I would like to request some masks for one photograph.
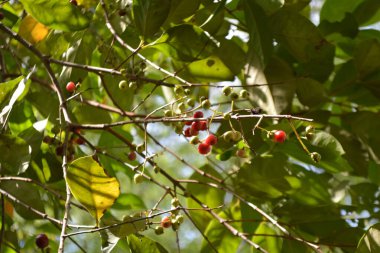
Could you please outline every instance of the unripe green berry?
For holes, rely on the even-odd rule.
[[[138,184],[143,182],[144,178],[142,174],[135,174],[133,179],[135,184]]]
[[[180,224],[183,223],[184,219],[184,216],[182,215],[177,215],[175,218],[176,222],[177,220],[179,224],[180,222]]]
[[[155,173],[159,173],[161,169],[160,170],[160,166],[159,168],[156,164],[153,168],[153,169]]]
[[[172,199],[171,202],[172,207],[178,207],[180,204],[179,199],[178,201],[178,197],[177,199],[176,197]]]
[[[161,226],[156,226],[154,230],[154,231],[156,235],[160,235],[164,233],[164,228]]]
[[[195,145],[199,143],[200,141],[198,137],[199,136],[193,136],[190,140],[190,144],[191,144]]]
[[[146,68],[146,63],[143,61],[141,61],[139,65],[140,65],[140,69],[143,70]]]
[[[190,89],[185,89],[184,92],[185,95],[190,95],[191,91]]]
[[[203,103],[201,104],[202,108],[207,110],[208,109],[211,107],[211,104],[209,100],[207,99],[201,102]]]
[[[239,96],[236,92],[232,92],[230,95],[230,98],[233,100],[235,100],[239,98]]]
[[[233,89],[229,86],[225,86],[222,90],[222,91],[225,96],[229,96],[231,94],[232,90]]]
[[[141,144],[136,147],[136,151],[139,153],[143,153],[141,152],[145,151],[145,145],[143,144]]]
[[[180,225],[178,221],[174,221],[176,222],[172,222],[172,227],[173,231],[177,231],[179,229],[179,225]]]
[[[127,74],[127,70],[123,68],[124,69],[120,69],[120,73],[123,75],[126,75]]]
[[[175,94],[178,96],[182,96],[184,94],[184,90],[182,86],[178,85],[176,85],[174,89]]]
[[[233,131],[233,135],[232,140],[236,142],[240,140],[241,138],[242,137],[240,132],[238,131]]]
[[[130,89],[136,89],[137,87],[137,82],[136,81],[132,81],[128,83],[130,84],[128,85]]]
[[[189,100],[188,98],[186,102],[188,106],[193,107],[195,104],[195,100],[191,98],[189,98]]]
[[[319,163],[321,159],[321,155],[320,154],[316,152],[312,152],[311,154],[310,152],[310,156],[315,163]]]
[[[230,120],[231,118],[231,113],[225,113],[224,112],[223,117],[225,120]]]
[[[224,133],[223,136],[224,141],[229,142],[233,142],[234,135],[233,131],[228,131]]]
[[[172,117],[173,116],[173,112],[170,110],[165,110],[164,112],[164,116],[167,117]]]
[[[123,80],[119,82],[119,89],[122,90],[126,90],[128,88],[128,84],[126,80]]]
[[[249,95],[248,91],[244,89],[240,91],[239,96],[242,98],[247,98]]]
[[[184,112],[186,110],[186,106],[185,103],[181,102],[178,104],[178,109],[182,112]]]

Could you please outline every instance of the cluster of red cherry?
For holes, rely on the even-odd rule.
[[[207,121],[189,121],[185,123],[185,124],[189,126],[184,131],[184,136],[187,137],[193,137],[193,138],[190,142],[190,143],[195,144],[199,144],[198,147],[198,152],[203,155],[207,155],[211,150],[211,146],[215,145],[217,142],[217,138],[214,134],[209,134],[203,142],[199,141],[198,137],[199,131],[203,131],[207,130],[208,126]],[[193,116],[193,118],[203,118],[204,114],[200,111],[196,111]]]

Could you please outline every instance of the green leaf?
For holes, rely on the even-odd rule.
[[[286,10],[279,10],[271,19],[271,26],[277,42],[282,46],[286,48],[291,55],[299,62],[299,71],[304,75],[308,75],[313,78],[320,81],[325,81],[332,71],[334,66],[333,61],[335,55],[334,46],[325,40],[318,29],[311,21],[297,12]]]
[[[239,246],[240,242],[235,240],[235,236],[222,225],[219,221],[214,219],[208,225],[205,231],[205,234],[212,244],[217,250],[217,252],[223,253],[236,252]],[[240,213],[240,209],[238,204],[234,204],[230,209],[225,211],[218,214],[222,219],[233,220],[240,220],[241,218]],[[208,253],[213,251],[213,249],[206,240],[203,240],[202,243],[201,253]],[[240,225],[236,225],[240,230]]]
[[[319,149],[314,151],[321,153],[322,159],[335,159],[343,155],[345,152],[343,148],[339,142],[335,137],[328,133],[323,131],[319,131],[314,134],[311,144],[314,146],[314,149],[317,148]]]
[[[252,197],[261,198],[277,198],[283,196],[287,192],[293,190],[291,185],[286,178],[289,175],[286,170],[287,166],[286,157],[280,153],[276,153],[273,157],[256,157],[252,160],[252,164],[243,166],[239,171],[237,175],[237,183],[239,192],[249,193]]]
[[[201,59],[208,57],[211,53],[215,46],[208,36],[204,32],[203,30],[198,27],[187,24],[183,24],[171,28],[167,30],[165,34],[159,39],[150,46],[159,50],[163,53],[177,60],[188,62]]]
[[[25,172],[28,167],[30,162],[32,149],[26,142],[26,141],[21,138],[15,136],[0,134],[0,150],[3,150],[0,153],[0,161],[1,169],[0,167],[1,174],[7,174],[16,175]]]
[[[343,20],[347,12],[348,13],[353,13],[353,11],[363,2],[367,0],[347,0],[338,2],[334,0],[326,0],[323,5],[322,10],[321,8],[320,19],[322,20],[326,20],[330,22],[335,22]]]
[[[18,181],[17,182],[11,181],[0,181],[0,188],[4,190],[13,196],[20,201],[29,206],[41,212],[45,213],[44,205],[38,190],[34,185],[29,183]],[[25,219],[31,220],[36,219],[42,219],[42,217],[33,212],[29,210],[23,206],[16,203],[14,206],[17,213]]]
[[[140,35],[144,38],[150,37],[154,35],[154,34],[158,32],[161,26],[165,21],[169,13],[171,6],[171,1],[167,0],[133,0],[133,18],[136,26],[139,31]]]
[[[122,222],[127,222],[125,224],[111,228],[109,229],[111,233],[115,236],[120,238],[124,238],[131,234],[133,234],[137,233],[146,229],[146,224],[148,223],[148,219],[144,219],[146,218],[140,214],[136,215],[132,215],[128,216],[128,215],[124,216]],[[116,220],[112,219],[102,219],[102,222],[104,226],[121,223],[121,221]]]
[[[75,6],[68,1],[54,0],[20,0],[23,4],[26,11],[38,21],[43,24],[54,29],[66,31],[76,31],[84,29],[89,26],[90,19],[86,16]]]
[[[253,1],[247,0],[243,0],[244,5],[245,21],[247,25],[250,38],[248,44],[249,50],[253,57],[259,57],[260,66],[264,67],[268,61],[272,53],[273,48],[272,39],[273,41],[271,29],[269,27],[269,21],[263,9]]]
[[[77,159],[70,163],[67,172],[67,182],[74,196],[89,212],[96,220],[97,225],[104,212],[112,206],[115,200],[119,196],[120,192],[119,184],[116,178],[108,176],[105,171],[91,156],[88,156]]]
[[[185,69],[195,78],[200,81],[205,81],[209,82],[214,81],[233,80],[234,75],[231,71],[221,60],[221,59],[215,56],[210,56],[208,58],[190,63]]]
[[[183,19],[188,17],[192,15],[198,8],[201,2],[201,0],[171,0],[171,6],[170,11],[166,20],[165,23],[178,23],[182,21]]]
[[[368,230],[363,236],[360,240],[358,246],[357,250],[354,252],[359,253],[375,253],[380,252],[380,223],[377,223],[369,228]]]
[[[270,226],[268,222],[262,222],[258,227],[255,232],[254,234],[258,234],[260,236],[253,236],[252,241],[259,245],[263,248],[267,250],[268,252],[279,253],[281,252],[282,244],[282,239],[275,236],[278,235],[274,229]],[[269,236],[272,235],[274,236]]]
[[[143,236],[130,235],[129,237],[128,235],[128,244],[130,248],[131,253],[167,253],[168,251],[160,244],[159,243],[148,238]]]
[[[297,78],[296,81],[297,91],[297,95],[301,103],[308,106],[313,107],[318,105],[324,102],[328,101],[326,96],[325,93],[323,85],[317,81],[309,78]]]
[[[17,78],[9,81],[8,82],[0,83],[0,108],[3,108],[9,99],[10,99],[11,95],[15,88],[20,82],[23,78],[23,76],[21,76]]]
[[[27,129],[19,134],[19,137],[25,140],[27,143],[32,149],[31,156],[32,158],[39,152],[41,144],[43,138],[43,134],[47,124],[48,120],[46,118],[45,120],[39,121],[34,123],[33,126]]]
[[[108,112],[95,107],[84,104],[80,104],[75,106],[72,111],[76,118],[78,123],[83,123],[81,124],[88,123],[99,124],[106,123],[110,123],[111,121],[111,117],[109,113]]]
[[[242,70],[246,62],[246,54],[240,46],[233,40],[221,40],[220,45],[217,49],[216,53],[218,56],[228,68],[232,71],[234,75],[238,75]]]

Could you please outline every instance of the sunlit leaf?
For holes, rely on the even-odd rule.
[[[29,15],[22,20],[19,30],[19,35],[21,36],[28,41],[33,44],[35,44],[39,42],[44,39],[47,35],[49,30],[46,26],[40,23],[31,16]]]
[[[378,223],[369,228],[367,232],[364,234],[359,243],[356,253],[373,253],[380,252],[380,224]]]
[[[76,199],[83,205],[96,220],[98,222],[103,215],[105,211],[111,207],[120,193],[119,184],[116,178],[108,176],[105,171],[91,156],[87,156],[78,159],[69,164],[67,172],[67,181],[71,191]]]
[[[89,26],[90,19],[86,15],[82,14],[80,10],[74,5],[69,2],[71,1],[51,0],[20,0],[23,4],[26,11],[38,21],[43,24],[49,27],[60,30],[67,31],[76,31],[84,29]]]

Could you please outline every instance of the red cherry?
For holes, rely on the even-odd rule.
[[[204,155],[208,154],[211,150],[211,146],[209,144],[204,142],[205,143],[200,143],[198,147],[198,151],[199,153]]]
[[[185,124],[186,125],[190,126],[193,122],[191,121],[186,121]]]
[[[47,247],[49,243],[49,240],[47,236],[45,235],[47,234],[40,234],[38,235],[37,236],[35,242],[38,248],[43,249]]]
[[[190,128],[190,132],[191,136],[197,136],[199,133],[200,132],[192,128]]]
[[[75,83],[73,82],[69,82],[66,86],[66,90],[71,93],[73,93],[75,91],[76,87]]]
[[[203,118],[204,114],[203,116],[203,112],[199,111],[196,111],[193,116],[195,118]]]
[[[285,141],[286,137],[286,133],[284,131],[280,130],[279,130],[275,132],[274,135],[274,142],[281,143],[283,143]]]
[[[205,142],[205,143],[212,146],[216,144],[218,139],[217,138],[215,135],[211,134],[210,134],[206,137]]]
[[[199,123],[200,127],[201,132],[202,131],[207,130],[207,121],[200,121]]]
[[[192,135],[190,131],[190,128],[186,128],[184,132],[184,136],[187,137],[191,137]]]
[[[165,228],[168,228],[172,225],[171,220],[169,216],[166,216],[162,218],[161,222],[161,226]]]
[[[136,153],[133,151],[132,151],[128,154],[128,158],[130,161],[134,161],[136,158]]]
[[[191,128],[191,129],[193,132],[201,130],[200,129],[201,125],[199,121],[196,121],[192,123]]]

